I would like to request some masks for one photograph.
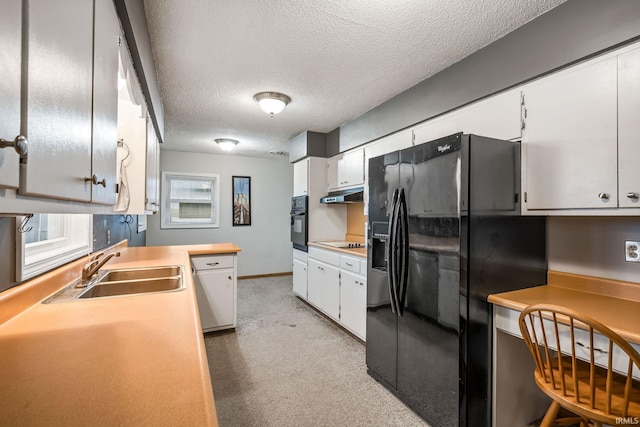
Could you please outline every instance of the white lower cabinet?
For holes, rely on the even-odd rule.
[[[342,270],[340,284],[341,314],[341,323],[350,331],[362,339],[366,341],[366,277],[348,271]]]
[[[340,272],[339,268],[313,259],[309,259],[308,264],[308,301],[321,310],[330,317],[339,322],[340,312]]]
[[[307,285],[307,301],[362,340],[366,339],[366,260],[358,257],[343,255],[334,251],[310,248],[307,266]],[[295,275],[296,262],[294,258],[294,275]],[[294,293],[295,291],[295,277],[294,279]]]
[[[195,270],[194,279],[202,328],[203,332],[207,332],[237,327],[237,272],[235,255],[226,255],[212,256],[192,256],[192,263]]]
[[[293,259],[293,293],[307,301],[307,297],[307,262],[302,261],[298,259]]]

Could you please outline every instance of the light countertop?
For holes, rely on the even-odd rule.
[[[640,284],[634,283],[617,281],[550,271],[547,285],[490,295],[488,301],[494,304],[519,311],[530,305],[540,303],[560,305],[594,318],[609,327],[625,339],[631,342],[640,344]]]
[[[223,244],[126,248],[119,244],[120,257],[113,258],[102,269],[173,265],[183,265],[186,288],[182,291],[87,300],[53,304],[40,304],[41,300],[64,286],[78,276],[86,257],[0,294],[3,314],[0,318],[0,385],[3,397],[0,401],[0,420],[11,426],[60,425],[99,425],[216,426],[217,422],[206,355],[191,273],[189,256],[200,254],[237,253],[240,249],[233,244]]]

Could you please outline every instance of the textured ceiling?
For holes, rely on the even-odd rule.
[[[564,1],[560,0],[177,0],[144,0],[165,115],[165,142],[163,149],[212,153],[223,153],[212,140],[216,138],[233,138],[241,141],[233,153],[237,155],[268,157],[270,151],[288,151],[288,140],[305,130],[328,132],[494,41]],[[271,118],[261,110],[252,96],[260,91],[278,91],[290,96],[292,101],[282,113]]]

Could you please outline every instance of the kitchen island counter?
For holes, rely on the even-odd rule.
[[[77,278],[88,257],[83,258],[0,294],[3,315],[0,315],[0,386],[4,392],[0,404],[0,416],[4,423],[14,426],[25,425],[90,425],[217,426],[217,421],[206,355],[190,266],[190,255],[236,253],[241,250],[232,244],[143,247],[128,248],[124,242],[106,252],[120,251],[122,255],[109,261],[102,269],[129,268],[171,265],[183,265],[185,289],[175,292],[123,296],[41,305],[42,300]]]

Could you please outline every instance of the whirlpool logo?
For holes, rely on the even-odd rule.
[[[640,423],[640,417],[616,417],[616,425],[639,425]]]
[[[449,144],[445,144],[447,145],[442,145],[437,147],[437,150],[441,153],[442,153],[451,149],[451,145]]]

